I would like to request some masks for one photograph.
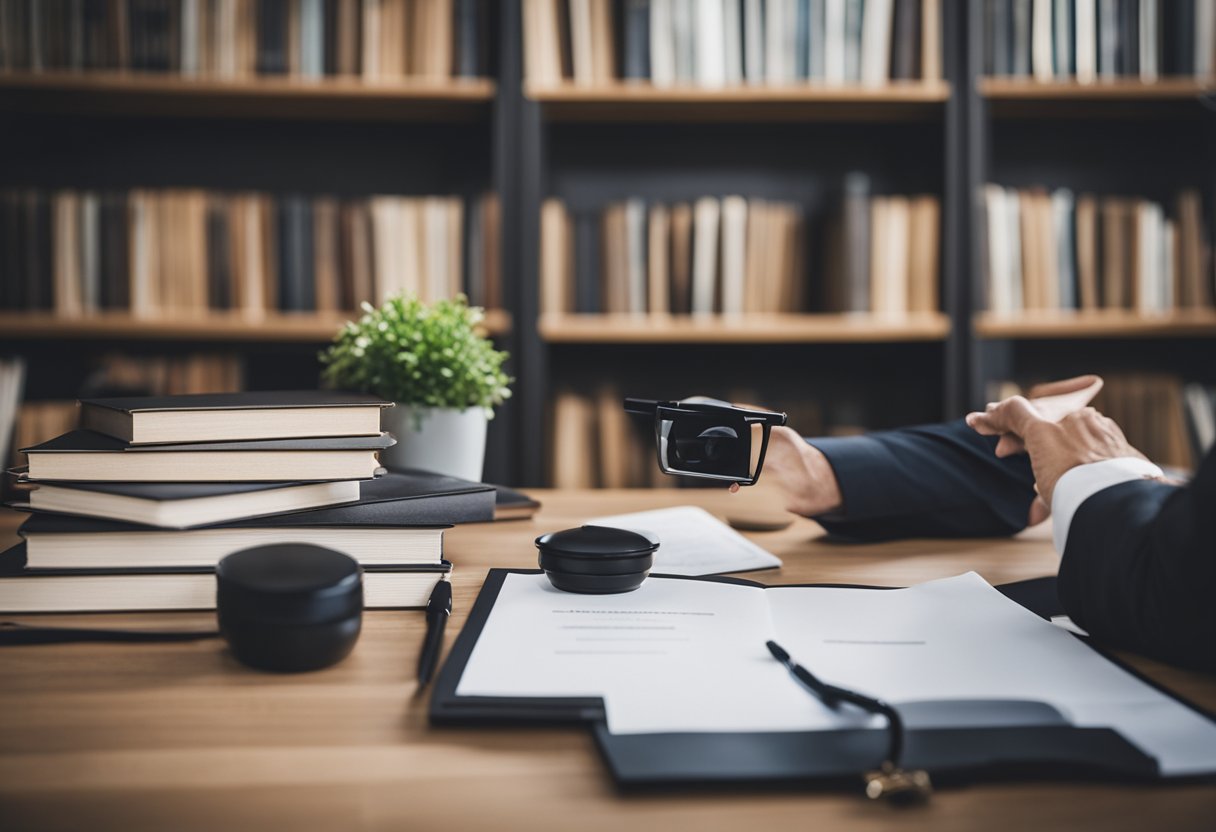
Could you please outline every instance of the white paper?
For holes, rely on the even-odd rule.
[[[777,567],[783,565],[779,559],[734,530],[703,509],[692,505],[590,519],[588,524],[652,532],[659,537],[660,545],[652,572],[690,576],[700,576]]]
[[[603,697],[612,733],[790,731],[855,726],[882,727],[883,721],[847,706],[832,712],[806,691],[767,652],[764,642],[773,637],[801,664],[826,681],[899,703],[971,700],[1025,700],[1050,704],[1075,726],[1112,727],[1157,760],[1164,776],[1216,772],[1216,725],[1113,664],[1068,633],[1005,598],[973,573],[902,589],[882,590],[817,587],[758,588],[735,584],[650,577],[637,592],[599,597],[555,591],[543,575],[508,575],[457,688],[458,695]]]

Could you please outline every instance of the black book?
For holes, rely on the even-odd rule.
[[[28,476],[30,480],[114,482],[218,482],[321,481],[371,478],[382,472],[375,453],[396,443],[389,434],[331,438],[259,440],[240,442],[199,442],[148,446],[134,445],[90,430],[76,430],[35,446],[19,449],[29,457]]]
[[[100,211],[101,279],[101,306],[106,309],[123,310],[130,308],[130,242],[127,199],[126,194],[119,192],[111,192],[102,194]]]
[[[523,519],[530,519],[541,507],[540,502],[524,493],[505,486],[495,485],[495,500],[493,518],[496,521]]]
[[[912,79],[920,76],[920,53],[921,35],[920,30],[921,12],[919,0],[901,0],[895,3],[891,59],[891,77],[895,79]]]
[[[1011,74],[1015,77],[1023,78],[1031,76],[1031,28],[1032,0],[1013,0],[1012,38],[1011,61]]]
[[[38,483],[29,491],[28,502],[11,504],[21,510],[88,517],[158,528],[189,528],[354,502],[360,499],[360,481],[339,481],[316,483],[116,483],[112,482]]]
[[[214,566],[197,567],[83,568],[26,568],[26,543],[21,543],[0,554],[0,613],[214,609],[216,592]],[[450,574],[452,564],[442,559],[434,563],[362,564],[364,601],[365,608],[409,608],[424,607],[436,583]]]
[[[1120,14],[1118,61],[1119,73],[1126,76],[1135,76],[1139,74],[1140,67],[1139,44],[1139,0],[1119,0]]]
[[[647,79],[651,76],[650,61],[650,0],[625,0],[623,30],[624,36],[623,77],[629,79]]]
[[[224,203],[214,197],[208,200],[206,220],[206,242],[208,255],[207,274],[208,301],[211,308],[222,310],[234,308],[235,300],[232,296],[231,253],[230,229]]]
[[[109,45],[107,11],[107,4],[96,0],[85,0],[82,10],[82,60],[84,68],[95,70],[111,68],[112,59],[109,53]]]
[[[27,308],[34,310],[50,310],[54,308],[53,293],[53,265],[52,208],[49,195],[42,191],[30,191],[27,195],[27,230],[29,242],[27,253],[27,289],[26,296]]]
[[[179,442],[205,442],[303,437],[380,436],[380,410],[393,404],[373,395],[335,391],[304,390],[85,399],[81,401],[81,426],[136,445]]]
[[[3,6],[8,15],[2,23],[10,33],[23,33],[19,35],[11,35],[6,40],[4,57],[0,65],[13,70],[24,70],[30,68],[30,24],[27,4],[23,2],[11,2]]]
[[[25,508],[38,512],[22,529],[31,532],[85,532],[150,531],[165,527],[258,528],[299,528],[311,526],[361,526],[378,527],[439,526],[492,521],[495,515],[496,489],[492,486],[424,471],[402,470],[360,482],[247,484],[224,483],[104,483],[40,484]],[[157,519],[189,520],[188,511],[197,519],[203,516],[198,507],[216,516],[202,501],[225,497],[248,500],[249,510],[240,515],[241,508],[227,510],[231,518],[188,523],[151,523],[140,520],[80,515],[60,509],[75,495],[77,507],[83,503],[79,496],[116,497],[132,503],[140,502],[160,510]],[[39,492],[54,489],[62,493],[49,503],[58,508],[48,509]],[[313,501],[315,505],[298,505],[303,501]],[[118,505],[119,500],[109,500],[109,506]]]
[[[338,23],[338,0],[323,0],[323,27],[322,34],[323,42],[322,51],[322,72],[326,75],[337,75],[337,45]]]
[[[311,203],[302,196],[292,195],[278,200],[279,286],[280,308],[285,311],[300,311],[315,310],[315,289]]]
[[[992,38],[992,73],[998,76],[1012,76],[1012,20],[1013,0],[988,0],[988,7],[991,16]]]
[[[586,211],[576,214],[575,223],[575,312],[596,314],[601,311],[600,272],[600,224],[598,215],[594,212]]]
[[[288,70],[287,40],[288,36],[288,0],[261,0],[257,5],[256,71],[260,74],[285,74]]]
[[[20,193],[14,190],[5,190],[0,193],[0,237],[3,241],[0,253],[0,309],[19,310],[24,308],[25,277],[22,273],[22,256],[24,248],[21,219],[23,212]]]
[[[1189,76],[1194,74],[1195,53],[1194,48],[1195,6],[1190,0],[1181,2],[1163,2],[1164,23],[1162,30],[1164,37],[1164,47],[1161,52],[1165,74],[1181,76]]]
[[[479,0],[455,0],[454,11],[455,53],[455,75],[459,77],[478,77],[481,71],[481,57],[479,39]]]

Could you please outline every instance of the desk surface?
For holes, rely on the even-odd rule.
[[[940,791],[929,807],[899,814],[851,795],[828,792],[617,796],[586,733],[579,730],[437,730],[427,726],[425,696],[417,695],[414,669],[425,623],[419,611],[369,612],[355,653],[334,669],[297,676],[264,675],[235,664],[218,642],[160,645],[64,645],[12,648],[0,651],[0,816],[3,829],[239,830],[444,829],[699,830],[753,828],[888,829],[1211,829],[1216,813],[1216,788],[1210,785],[1166,786],[1047,782],[1001,783]],[[771,583],[828,582],[903,585],[975,569],[993,584],[1052,574],[1056,565],[1046,528],[1002,541],[919,541],[847,547],[822,543],[819,526],[800,519],[784,531],[752,536],[785,561],[782,570],[747,575]],[[533,537],[599,515],[695,501],[718,513],[772,509],[772,495],[755,488],[734,497],[723,492],[535,492],[545,507],[535,520],[461,527],[449,531],[446,544],[454,572],[455,610],[447,641],[455,638],[490,566],[534,567]],[[214,618],[202,613],[54,616],[54,622],[128,626],[208,626]],[[1133,658],[1132,664],[1208,708],[1216,708],[1216,679]]]

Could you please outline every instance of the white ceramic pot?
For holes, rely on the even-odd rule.
[[[462,410],[397,405],[382,411],[382,427],[396,437],[397,444],[379,453],[382,464],[390,470],[404,468],[421,469],[477,482],[482,478],[487,430],[487,418],[484,410],[477,407]]]

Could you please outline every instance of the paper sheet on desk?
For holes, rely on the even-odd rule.
[[[780,567],[782,561],[734,530],[703,509],[692,505],[603,517],[586,521],[590,524],[653,532],[660,538],[660,545],[652,572],[697,576]]]

